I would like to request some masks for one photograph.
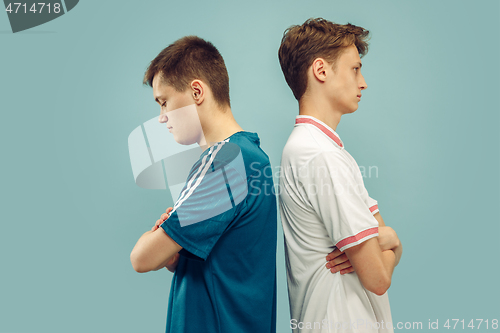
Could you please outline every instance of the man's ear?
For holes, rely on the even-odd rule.
[[[326,80],[326,68],[328,63],[322,58],[316,58],[313,62],[311,67],[313,75],[318,81],[323,82]]]
[[[204,100],[206,89],[205,85],[201,80],[197,80],[197,79],[192,81],[190,85],[192,96],[193,99],[196,104],[196,105],[200,105]]]

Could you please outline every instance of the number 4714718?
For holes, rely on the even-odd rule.
[[[482,326],[487,329],[491,328],[494,329],[498,329],[498,319],[494,319],[490,322],[487,318],[486,320],[480,319],[471,319],[467,326],[468,327],[472,329],[478,329]],[[458,324],[458,328],[465,329],[465,321],[463,318],[462,320],[456,319],[448,319],[443,326],[444,327],[448,329],[456,329]]]
[[[9,3],[7,7],[6,6],[6,10],[10,15],[13,11],[15,13],[13,14],[21,13],[25,13],[25,14],[29,12],[38,13],[42,13],[45,7],[48,13],[51,13],[51,3],[34,3],[28,11],[26,3]],[[60,3],[56,3],[52,5],[52,12],[57,14],[61,12],[61,7]],[[21,11],[18,10],[21,8]]]

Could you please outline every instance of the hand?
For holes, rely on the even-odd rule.
[[[341,275],[348,273],[354,272],[354,269],[351,264],[345,253],[340,251],[339,249],[336,249],[326,256],[327,261],[326,266],[332,273],[340,272]]]
[[[399,246],[400,242],[400,241],[396,233],[391,227],[385,226],[380,226],[379,229],[379,233],[378,240],[380,247],[382,251],[391,250],[393,250]]]
[[[173,209],[174,208],[170,207],[166,209],[166,213],[165,213],[161,215],[160,219],[157,220],[155,224],[151,230],[152,231],[153,231],[157,230],[162,223],[169,218],[170,214],[170,213]]]
[[[377,237],[380,247],[382,251],[393,250],[396,256],[395,266],[397,266],[399,262],[402,255],[402,245],[400,240],[395,231],[390,227],[385,226],[381,226],[379,229],[379,236]]]
[[[166,265],[165,267],[171,272],[174,272],[177,266],[179,257],[181,255],[178,253],[176,253]]]

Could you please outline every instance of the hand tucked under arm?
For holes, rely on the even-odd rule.
[[[336,248],[336,249],[327,255],[326,260],[327,260],[326,267],[333,273],[340,272],[341,275],[348,273],[354,272],[354,269],[351,264],[344,252],[342,252]]]
[[[402,245],[395,231],[390,227],[386,226],[384,221],[378,211],[374,216],[379,223],[379,235],[377,238],[382,251],[393,251],[395,255],[395,266],[399,263],[402,253]],[[336,249],[328,254],[326,258],[327,262],[325,266],[333,273],[340,272],[341,275],[355,271],[346,254],[337,249]]]

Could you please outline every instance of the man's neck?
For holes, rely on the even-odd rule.
[[[312,96],[308,96],[304,95],[299,102],[299,115],[311,116],[323,122],[335,131],[341,119],[342,114],[336,110],[332,110],[330,105],[324,99],[320,98],[315,98]]]
[[[233,116],[230,108],[228,107],[222,111],[216,110],[214,111],[209,123],[204,125],[205,147],[207,148],[213,145],[214,143],[222,141],[226,139],[232,135],[238,132],[243,130],[236,121]],[[200,146],[202,146],[200,141]]]

